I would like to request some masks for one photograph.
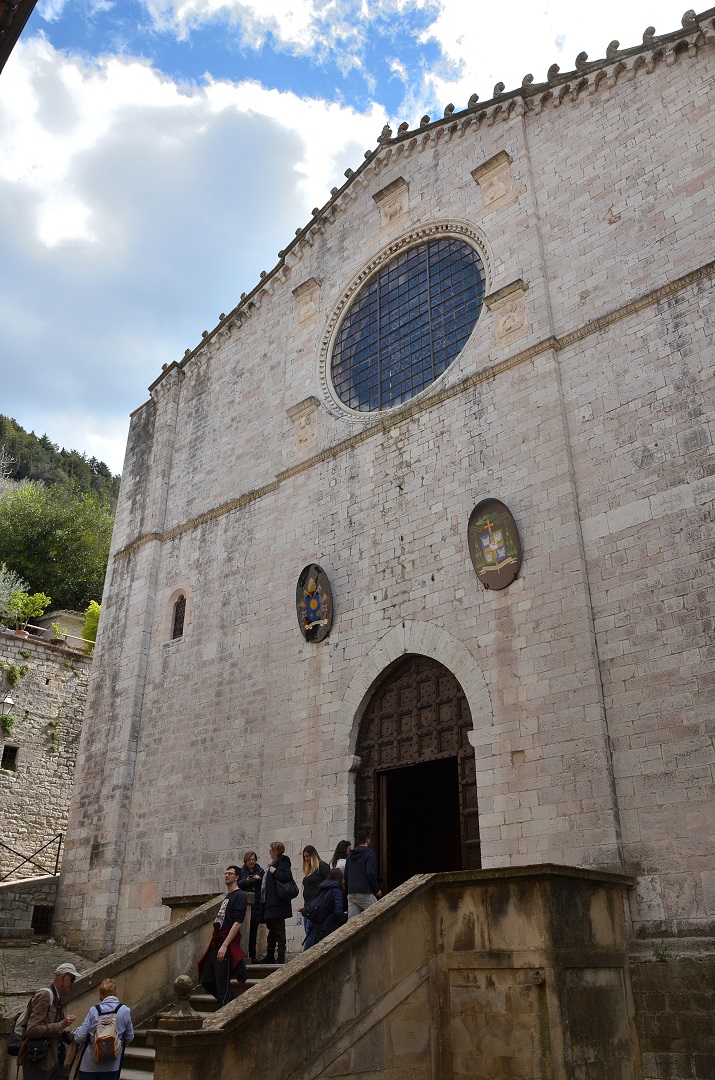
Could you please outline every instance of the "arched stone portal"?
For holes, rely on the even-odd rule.
[[[481,868],[475,758],[469,736],[472,729],[472,716],[466,696],[455,676],[441,663],[423,655],[409,655],[392,666],[372,694],[362,715],[355,750],[360,762],[356,779],[355,826],[370,822],[374,828],[374,841],[384,889],[392,889],[414,874]]]

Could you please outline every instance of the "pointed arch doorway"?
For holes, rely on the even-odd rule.
[[[356,779],[356,828],[364,824],[372,824],[383,890],[387,892],[417,873],[478,869],[481,865],[474,749],[467,739],[473,723],[467,699],[456,677],[438,661],[422,655],[411,655],[396,663],[374,691],[361,720],[355,752],[361,760]]]

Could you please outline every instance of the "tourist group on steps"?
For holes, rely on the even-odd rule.
[[[99,1001],[74,1031],[77,1016],[63,1011],[63,1000],[80,974],[72,963],[62,963],[56,970],[52,985],[33,994],[25,1010],[16,1017],[9,1051],[23,1068],[23,1080],[94,1080],[101,1074],[102,1080],[119,1080],[124,1049],[134,1038],[130,1008],[119,1001],[115,980],[107,978],[98,986]],[[226,893],[213,923],[211,941],[198,963],[201,986],[222,1006],[232,999],[231,979],[245,983],[247,971],[241,933],[248,906],[247,893],[254,895],[247,946],[250,963],[285,963],[286,953],[286,920],[292,916],[292,900],[300,894],[283,842],[275,841],[270,846],[266,869],[259,864],[256,852],[246,851],[242,867],[232,863],[225,870]],[[358,829],[354,848],[347,839],[339,842],[329,864],[321,859],[314,845],[306,844],[302,852],[302,905],[299,909],[305,929],[304,951],[319,942],[349,919],[376,903],[382,895],[370,827]],[[256,955],[258,925],[265,924],[267,932],[267,953],[259,960]]]

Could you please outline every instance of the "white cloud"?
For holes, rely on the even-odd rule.
[[[207,80],[203,86],[181,85],[140,61],[114,55],[86,61],[59,52],[39,36],[23,38],[0,78],[0,343],[1,411],[67,445],[89,450],[105,445],[108,464],[119,470],[124,422],[164,363],[179,358],[259,277],[329,191],[374,143],[387,117],[378,104],[360,111],[247,82]],[[513,2],[506,20],[503,8],[452,0],[276,0],[270,8],[256,0],[144,0],[178,34],[218,14],[240,20],[259,44],[271,28],[296,55],[332,48],[343,55],[343,68],[359,65],[364,80],[374,76],[367,47],[369,24],[387,18],[392,32],[384,37],[388,70],[407,87],[399,119],[416,120],[437,103],[463,105],[473,91],[487,98],[497,80],[515,88],[529,70],[539,81],[553,61],[567,71],[581,49],[597,59],[614,36],[625,46],[637,44],[647,24],[663,34],[680,26],[681,9],[666,0],[635,0],[625,8],[607,0],[597,10],[561,0],[545,0],[546,7]],[[409,14],[419,10],[433,19],[423,38],[440,49],[441,59],[416,80],[415,21]],[[46,17],[59,17],[65,0],[45,0]]]
[[[48,247],[53,247],[65,241],[78,240],[93,242],[97,239],[91,228],[91,210],[80,198],[67,191],[53,193],[48,191],[38,208],[37,217],[37,238]]]
[[[61,17],[68,0],[41,0],[37,7],[37,12],[41,18],[48,22],[52,22],[56,21]]]
[[[666,33],[679,28],[683,5],[672,0],[633,0],[627,6],[617,0],[605,0],[596,7],[574,3],[570,0],[548,0],[543,6],[524,2],[510,5],[507,20],[503,8],[495,4],[465,5],[462,0],[440,0],[440,14],[422,36],[424,41],[433,40],[439,44],[444,60],[440,68],[425,74],[423,85],[414,96],[415,103],[425,103],[431,98],[445,105],[449,100],[463,106],[471,94],[477,92],[484,101],[491,96],[496,83],[503,82],[507,90],[517,88],[527,73],[533,74],[536,82],[545,81],[548,67],[557,62],[563,71],[573,70],[576,54],[586,50],[591,60],[605,57],[609,42],[617,38],[623,48],[640,44],[645,27],[654,24],[658,33]]]
[[[258,280],[259,271],[275,264],[278,251],[310,217],[310,208],[328,198],[329,190],[375,141],[387,117],[376,105],[363,114],[342,106],[271,90],[250,82],[209,81],[202,87],[179,86],[144,63],[115,57],[90,63],[60,55],[39,37],[17,47],[0,81],[0,293],[2,411],[29,427],[46,427],[52,439],[82,448],[104,445],[111,468],[121,469],[120,435],[106,433],[142,401],[163,363],[177,359]]]
[[[260,48],[269,32],[278,42],[289,43],[303,53],[312,51],[316,43],[312,33],[317,23],[320,6],[313,0],[272,0],[270,8],[259,0],[147,0],[147,6],[158,26],[174,28],[180,37],[185,37],[194,26],[223,15],[242,26],[243,44],[250,48]],[[354,36],[355,30],[350,30],[350,36]]]
[[[404,16],[408,12],[438,9],[440,0],[274,0],[268,5],[262,0],[144,0],[157,27],[172,29],[181,39],[189,36],[193,28],[219,18],[226,18],[241,28],[242,43],[245,48],[260,49],[270,34],[277,45],[301,56],[331,52],[338,63],[343,63],[346,70],[361,64],[368,23]],[[403,34],[410,32],[403,20],[401,27]]]

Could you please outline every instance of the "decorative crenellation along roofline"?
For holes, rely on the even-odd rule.
[[[222,313],[213,331],[203,331],[201,342],[193,349],[187,349],[181,361],[162,366],[162,372],[148,389],[155,401],[164,396],[168,386],[162,385],[171,373],[176,373],[180,379],[207,359],[246,322],[278,285],[286,281],[292,269],[303,255],[380,171],[395,160],[424,150],[431,142],[463,135],[474,124],[477,128],[484,122],[491,127],[496,121],[531,112],[539,113],[546,107],[557,107],[567,101],[575,102],[584,92],[592,93],[635,78],[640,72],[651,73],[661,61],[671,66],[683,54],[693,57],[704,44],[715,42],[715,6],[698,15],[691,9],[683,15],[681,29],[657,37],[651,25],[644,31],[642,44],[623,50],[615,39],[608,45],[605,58],[589,61],[586,52],[578,53],[573,71],[561,72],[558,64],[550,65],[545,82],[535,83],[532,74],[527,74],[518,88],[506,92],[503,83],[496,83],[492,98],[482,103],[474,93],[464,109],[457,111],[452,103],[445,107],[443,117],[433,120],[426,114],[417,128],[410,128],[407,122],[400,124],[396,136],[387,124],[377,139],[376,149],[365,151],[364,160],[356,170],[346,169],[344,185],[332,188],[330,197],[324,205],[313,209],[311,220],[303,227],[296,229],[295,236],[286,248],[278,252],[279,262],[269,271],[261,271],[259,282],[249,293],[242,293],[238,304],[229,314]]]

